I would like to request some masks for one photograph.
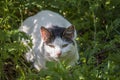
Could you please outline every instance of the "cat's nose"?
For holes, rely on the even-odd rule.
[[[60,51],[59,53],[58,51],[57,56],[60,57],[62,53]]]

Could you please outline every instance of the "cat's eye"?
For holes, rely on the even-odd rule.
[[[65,44],[61,46],[63,47],[63,48],[68,46],[68,44]]]
[[[53,45],[47,45],[50,47],[55,48],[55,46]]]

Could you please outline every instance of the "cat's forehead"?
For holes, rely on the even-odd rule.
[[[67,28],[55,26],[50,26],[52,27],[47,28],[48,30],[51,34],[50,39],[49,37],[49,42],[47,42],[47,44],[51,44],[60,45],[69,43],[73,43],[72,39],[65,38],[63,34],[66,30]]]
[[[60,46],[64,44],[70,44],[75,45],[75,42],[71,40],[69,41],[67,41],[61,38],[55,38],[57,39],[53,39],[55,40],[51,43],[58,46],[59,45]]]
[[[53,43],[53,44],[60,45],[68,43],[69,42],[67,42],[60,38],[56,38]]]
[[[53,33],[51,34],[55,37],[54,38],[58,37],[62,37],[63,33],[64,32],[66,28],[61,27],[57,26],[50,26],[52,27],[48,28],[49,31]]]

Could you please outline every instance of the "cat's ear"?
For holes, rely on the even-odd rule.
[[[74,37],[75,27],[72,25],[68,27],[68,29],[67,27],[63,33],[63,37],[69,39],[73,39],[75,36]]]
[[[49,41],[51,34],[52,33],[47,30],[49,29],[44,28],[46,27],[41,26],[40,31],[41,37],[45,43],[46,42]]]

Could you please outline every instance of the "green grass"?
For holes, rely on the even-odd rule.
[[[53,1],[45,0],[1,0],[0,3],[0,80],[120,80],[120,26],[120,1],[118,0],[51,0]],[[42,70],[38,72],[32,67],[31,63],[27,63],[25,59],[24,58],[24,53],[29,49],[20,42],[23,37],[27,39],[29,39],[29,37],[25,35],[25,34],[18,31],[17,30],[21,24],[22,21],[28,17],[31,16],[44,9],[47,9],[52,10],[61,14],[62,15],[72,23],[76,26],[77,32],[78,34],[77,41],[80,57],[80,65],[76,65],[72,68],[68,67],[61,63],[57,63],[49,62],[47,63],[48,69],[46,70]]]

